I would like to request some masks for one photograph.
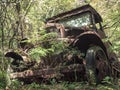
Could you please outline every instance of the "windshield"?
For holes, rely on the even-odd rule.
[[[75,27],[79,27],[86,26],[91,24],[90,15],[90,13],[85,13],[80,15],[79,15],[67,18],[63,19],[65,20],[60,20],[59,23],[64,25],[65,26]]]

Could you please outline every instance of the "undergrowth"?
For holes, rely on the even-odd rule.
[[[120,86],[120,80],[117,85],[114,84],[107,80],[103,82],[107,82],[107,83],[96,85],[90,85],[86,82],[72,82],[62,81],[58,83],[54,80],[52,80],[51,79],[50,84],[44,84],[46,83],[38,84],[34,82],[30,84],[25,84],[24,86],[23,82],[21,82],[17,80],[12,81],[10,86],[6,86],[6,83],[4,82],[5,80],[2,76],[1,78],[2,74],[0,74],[0,90],[6,90],[4,89],[11,90],[119,90]]]

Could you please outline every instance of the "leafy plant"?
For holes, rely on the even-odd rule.
[[[6,80],[5,76],[6,74],[2,72],[0,72],[0,89],[2,89],[6,87]]]
[[[37,46],[30,51],[29,53],[32,58],[38,60],[40,60],[41,57],[44,57],[49,55],[53,56],[52,55],[58,54],[64,51],[66,46],[66,44],[62,41],[57,40],[57,33],[53,32],[49,33],[44,33],[46,32],[42,30],[40,33],[41,35],[38,40],[39,41],[35,41],[38,42]]]

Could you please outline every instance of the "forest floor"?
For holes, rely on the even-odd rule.
[[[96,84],[89,85],[88,83],[82,82],[67,82],[63,81],[58,83],[54,80],[51,80],[50,84],[43,84],[45,83],[41,84],[37,84],[35,83],[24,85],[20,82],[18,81],[13,81],[11,85],[5,89],[5,87],[0,87],[0,90],[120,90],[120,79],[116,85],[111,82],[107,81],[106,80],[106,84],[104,83],[105,84],[94,85]]]

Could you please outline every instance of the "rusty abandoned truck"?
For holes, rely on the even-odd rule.
[[[117,79],[119,75],[119,62],[115,53],[111,50],[110,49],[112,45],[111,42],[103,40],[107,37],[106,36],[101,23],[102,23],[102,19],[101,17],[93,7],[88,4],[77,8],[70,11],[65,12],[52,17],[47,19],[45,23],[46,23],[46,30],[48,30],[48,32],[57,32],[59,40],[67,40],[69,44],[69,46],[67,47],[76,48],[86,55],[82,57],[75,56],[70,58],[73,60],[76,60],[64,66],[59,66],[59,69],[55,67],[49,67],[40,68],[33,70],[32,70],[29,68],[35,65],[33,63],[28,65],[27,69],[23,70],[15,70],[14,71],[14,67],[11,67],[13,70],[10,74],[10,78],[13,79],[17,79],[25,81],[26,79],[26,82],[30,82],[39,81],[45,79],[56,78],[58,75],[60,79],[61,78],[65,79],[69,81],[74,81],[76,78],[79,82],[79,80],[86,80],[90,82],[100,83],[106,76],[114,77],[112,78]],[[23,57],[16,52],[12,51],[14,52],[8,52],[4,55],[7,57],[10,57],[14,59],[14,61],[17,61],[17,59],[22,60],[23,60],[23,64],[25,62]],[[12,61],[11,65],[16,63]],[[69,78],[69,79],[66,78],[70,77]]]

